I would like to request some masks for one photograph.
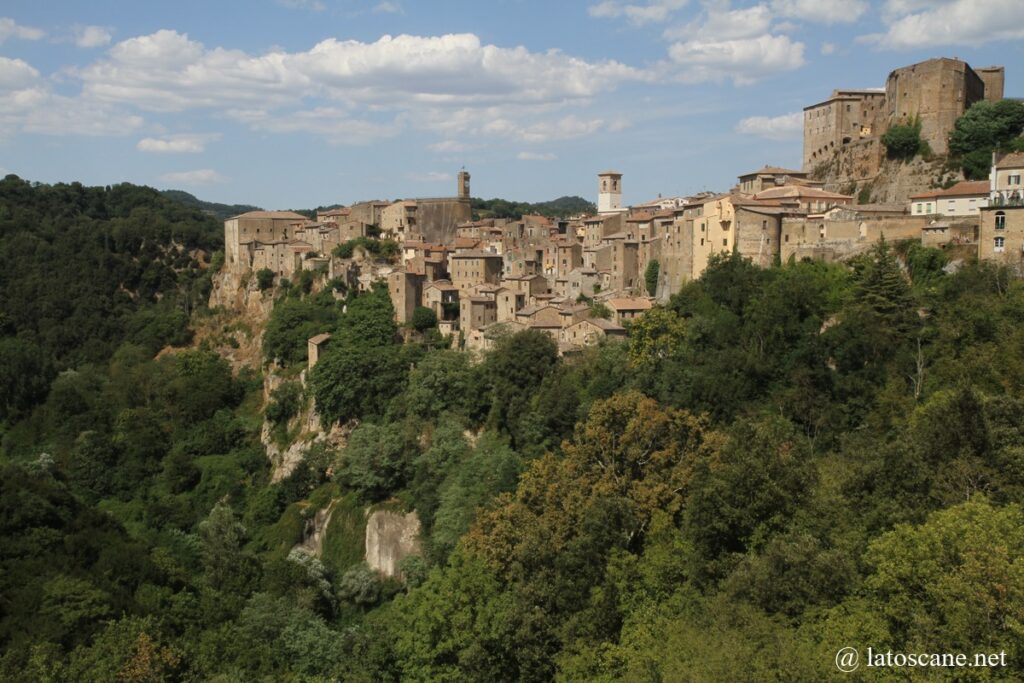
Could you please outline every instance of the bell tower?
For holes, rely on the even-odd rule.
[[[615,171],[606,171],[598,174],[598,199],[597,208],[599,214],[605,214],[618,213],[622,211],[621,202],[622,187],[621,182],[622,174]]]
[[[470,174],[463,169],[458,174],[458,181],[457,186],[458,194],[458,198],[467,200],[470,199]]]

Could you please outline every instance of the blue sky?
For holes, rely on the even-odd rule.
[[[1024,96],[1024,2],[1017,0],[763,0],[759,2],[680,0],[446,0],[179,0],[175,2],[7,0],[0,9],[0,170],[41,182],[78,181],[88,184],[129,182],[189,191],[206,200],[294,209],[363,199],[453,195],[456,173],[463,165],[471,172],[473,196],[539,201],[570,193],[594,199],[597,172],[612,167],[624,173],[624,202],[729,188],[738,174],[768,164],[798,167],[801,156],[800,110],[838,87],[881,87],[891,69],[935,56],[957,56],[976,66],[1007,66],[1007,96]]]

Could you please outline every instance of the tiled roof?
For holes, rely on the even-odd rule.
[[[232,218],[272,219],[291,219],[307,221],[309,217],[290,211],[249,211]]]
[[[1000,169],[1005,168],[1024,168],[1024,152],[1014,152],[1004,155],[995,165],[995,167]]]

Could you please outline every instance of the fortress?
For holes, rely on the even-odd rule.
[[[841,155],[857,160],[846,167],[857,167],[856,177],[867,177],[877,172],[885,151],[880,139],[891,126],[920,120],[921,136],[935,154],[946,154],[948,146],[948,137],[957,119],[972,105],[980,100],[997,101],[1003,99],[1004,67],[996,66],[975,69],[959,59],[936,58],[891,71],[884,88],[855,90],[834,90],[827,100],[804,108],[803,170],[809,172]]]

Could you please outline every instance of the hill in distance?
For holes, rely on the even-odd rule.
[[[165,190],[160,193],[168,198],[185,206],[199,210],[220,220],[224,220],[249,211],[260,210],[260,207],[240,204],[232,205],[204,201],[185,191],[179,190]]]

